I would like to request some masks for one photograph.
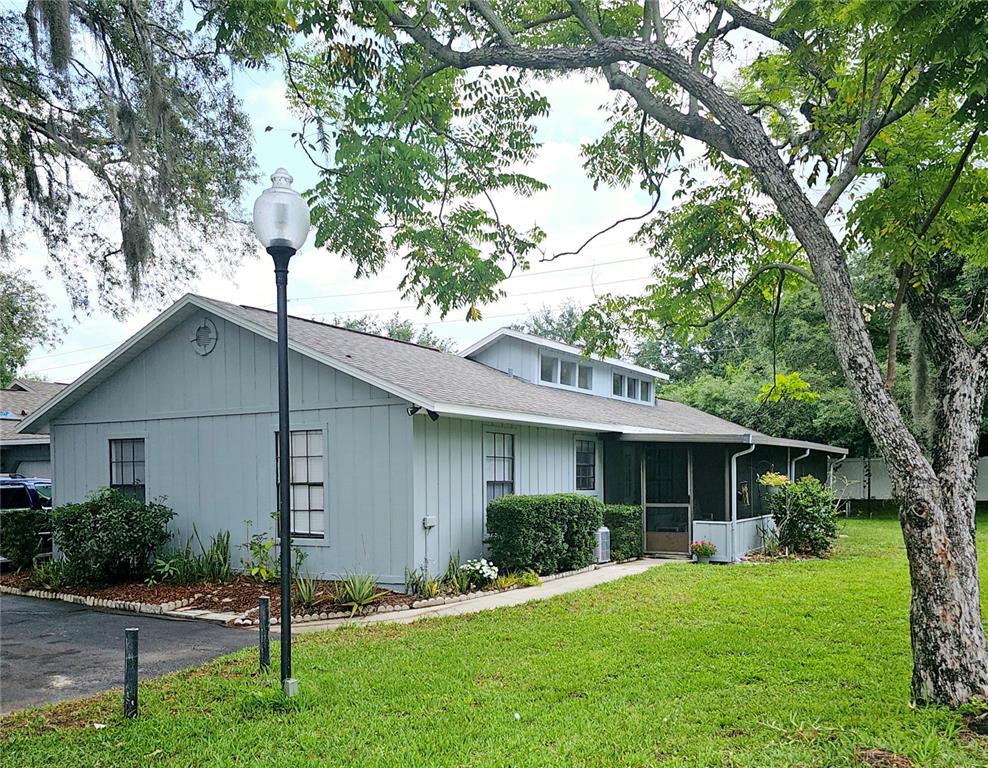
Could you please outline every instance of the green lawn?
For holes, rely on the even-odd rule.
[[[898,523],[888,519],[847,521],[838,555],[831,560],[731,567],[671,565],[563,598],[469,617],[442,619],[411,626],[386,626],[299,636],[294,657],[303,693],[287,705],[277,693],[277,674],[256,677],[254,653],[240,653],[198,670],[174,675],[142,686],[142,717],[133,723],[121,720],[119,692],[84,702],[23,713],[2,722],[4,766],[263,765],[420,766],[857,766],[857,748],[886,748],[927,766],[988,766],[988,741],[961,732],[960,718],[946,711],[909,707],[908,579]],[[988,546],[988,520],[978,529],[982,553]],[[982,581],[988,583],[988,557],[982,556]]]

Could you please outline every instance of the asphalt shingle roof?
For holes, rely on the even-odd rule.
[[[625,427],[698,435],[759,435],[752,430],[683,404],[661,399],[650,406],[534,384],[458,355],[305,319],[289,316],[289,335],[292,340],[324,356],[338,361],[432,401],[449,405],[500,410],[550,418],[582,421]],[[230,314],[276,332],[276,315],[271,311],[206,299]]]
[[[0,419],[0,441],[6,444],[16,442],[31,442],[48,435],[28,433],[17,433],[16,429],[22,418],[34,411],[67,386],[66,384],[22,378],[14,381],[11,388],[0,389],[0,410],[9,411],[21,418],[15,419]]]

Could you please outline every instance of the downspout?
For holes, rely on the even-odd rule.
[[[808,448],[802,455],[798,456],[791,461],[790,466],[789,478],[790,482],[795,482],[796,478],[796,463],[801,460],[806,458],[811,454],[811,449]]]
[[[756,446],[752,443],[749,447],[731,455],[730,464],[730,507],[731,513],[730,536],[730,543],[731,547],[730,558],[731,562],[736,561],[737,546],[736,541],[737,509],[737,459],[742,456],[752,453]]]

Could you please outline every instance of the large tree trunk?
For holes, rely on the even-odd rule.
[[[866,425],[888,467],[894,497],[899,503],[909,562],[912,591],[911,631],[914,662],[913,695],[917,701],[957,707],[975,697],[988,698],[988,652],[981,616],[974,531],[976,447],[985,387],[984,360],[969,348],[943,307],[926,300],[916,302],[916,312],[932,348],[935,344],[946,359],[941,362],[941,389],[936,446],[936,468],[927,460],[886,387],[861,311],[854,295],[844,253],[825,220],[801,190],[757,122],[711,82],[701,87],[701,98],[723,124],[742,158],[748,163],[806,251],[812,265],[836,354]]]
[[[977,449],[988,376],[982,356],[970,349],[950,320],[946,309],[931,297],[912,296],[909,305],[920,317],[920,327],[933,360],[939,368],[935,417],[932,432],[933,468],[939,481],[937,486],[906,500],[901,505],[901,523],[909,557],[912,590],[911,634],[914,663],[912,683],[913,695],[919,702],[957,706],[977,697],[988,697],[988,652],[982,619],[975,532]]]

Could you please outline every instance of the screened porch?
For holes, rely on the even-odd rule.
[[[703,441],[682,442],[656,441],[653,436],[624,435],[606,439],[604,443],[605,503],[641,506],[643,543],[645,554],[688,558],[690,543],[701,538],[717,545],[717,553],[712,559],[725,562],[739,560],[744,554],[762,548],[772,521],[767,504],[766,489],[756,481],[765,472],[777,472],[791,478],[811,474],[826,483],[828,467],[828,451],[774,444],[759,445]]]

